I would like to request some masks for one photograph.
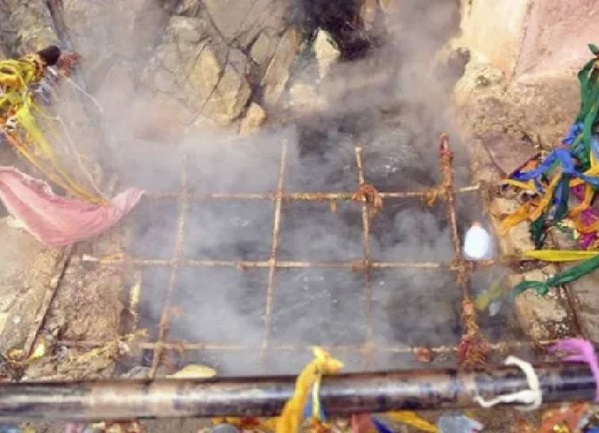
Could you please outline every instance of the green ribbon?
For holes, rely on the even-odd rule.
[[[560,286],[575,281],[599,268],[599,252],[597,255],[590,258],[573,267],[555,275],[549,278],[545,282],[522,280],[512,291],[510,297],[512,298],[530,289],[534,289],[538,294],[543,296],[547,294],[550,288]]]

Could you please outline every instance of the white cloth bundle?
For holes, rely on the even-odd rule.
[[[469,260],[490,260],[493,255],[493,243],[490,234],[482,227],[480,223],[475,222],[466,233],[464,242],[463,251],[464,257]]]

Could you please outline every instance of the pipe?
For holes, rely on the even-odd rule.
[[[243,416],[266,417],[277,416],[294,389],[295,376],[277,376],[253,378],[218,378],[203,380],[175,379],[163,379],[152,381],[117,380],[93,382],[51,383],[0,383],[0,421],[47,420],[93,421],[125,420],[134,418]],[[430,410],[466,408],[476,406],[473,397],[479,395],[488,398],[527,389],[526,379],[521,371],[512,367],[502,366],[491,369],[463,372],[452,369],[347,374],[323,378],[320,394],[322,402],[329,415],[341,415],[362,412],[377,413],[400,410]],[[536,368],[545,402],[592,401],[595,396],[595,382],[590,369],[584,364],[544,364]]]

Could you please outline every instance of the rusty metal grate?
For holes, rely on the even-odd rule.
[[[344,286],[359,303],[355,310],[356,322],[363,320],[364,327],[356,325],[351,330],[360,334],[360,339],[341,339],[333,345],[321,344],[340,356],[355,360],[355,370],[367,370],[379,368],[378,356],[383,357],[397,367],[405,368],[416,362],[416,356],[424,346],[443,363],[454,364],[459,341],[441,342],[432,337],[425,342],[414,341],[410,344],[392,345],[377,339],[375,282],[379,273],[402,271],[409,283],[410,272],[447,273],[459,291],[442,293],[445,302],[454,303],[461,316],[461,334],[466,335],[477,329],[480,324],[475,311],[464,311],[464,304],[472,298],[470,283],[473,274],[496,265],[494,261],[470,263],[462,255],[456,204],[464,195],[480,193],[479,185],[460,187],[454,185],[451,153],[445,136],[439,148],[439,166],[442,176],[441,185],[415,192],[391,191],[372,194],[365,169],[367,163],[362,147],[354,147],[355,188],[350,192],[287,192],[285,182],[289,147],[282,143],[274,192],[254,193],[207,193],[194,191],[190,183],[190,160],[186,156],[181,163],[180,193],[150,192],[145,200],[152,205],[178,208],[170,223],[175,232],[174,243],[169,233],[162,233],[165,241],[162,248],[151,251],[122,244],[123,254],[94,261],[99,266],[122,266],[125,274],[136,268],[147,275],[138,286],[133,284],[128,296],[133,319],[125,333],[140,328],[150,328],[150,339],[138,344],[143,353],[143,362],[151,367],[150,374],[154,375],[168,353],[182,354],[187,361],[200,359],[210,361],[212,354],[229,353],[253,366],[259,365],[262,373],[280,372],[268,362],[277,354],[286,354],[286,359],[291,359],[283,373],[294,373],[308,357],[307,345],[286,338],[277,309],[283,308],[275,301],[282,291],[293,292],[293,286],[288,280],[281,282],[283,272],[318,269],[321,274],[328,272],[361,273],[364,279],[357,285],[348,279]],[[407,200],[437,201],[436,206],[444,205],[454,257],[444,261],[386,261],[373,258],[371,250],[371,230],[376,221],[374,199],[378,195],[385,206]],[[259,339],[223,338],[218,341],[181,341],[169,335],[179,329],[198,325],[192,318],[198,311],[196,302],[177,303],[179,282],[183,280],[197,280],[197,292],[194,301],[201,301],[202,275],[212,278],[209,273],[215,271],[235,274],[234,280],[249,278],[251,291],[238,294],[247,297],[248,308],[261,304],[263,332]],[[286,208],[298,203],[330,205],[330,212],[338,212],[343,204],[359,212],[361,255],[359,260],[290,260],[289,246],[283,241],[282,229],[292,211]],[[211,254],[209,247],[204,253],[205,259],[194,258],[185,248],[189,218],[196,218],[199,213],[193,211],[194,206],[232,205],[228,212],[239,210],[234,203],[271,203],[272,209],[254,214],[260,220],[269,221],[269,239],[254,251],[244,251],[242,259],[227,259],[227,250],[221,248],[222,258],[207,257]],[[523,340],[501,338],[489,344],[491,351],[530,350],[533,344]],[[148,323],[139,310],[144,296],[162,305],[157,323]],[[59,341],[60,345],[71,347],[91,347],[106,343],[99,341]],[[301,295],[293,299],[301,315]],[[334,333],[334,323],[327,322],[327,331]],[[222,290],[229,283],[224,277]],[[303,307],[309,310],[311,306],[307,302]],[[254,374],[256,368],[247,368]],[[136,217],[130,220],[135,226]],[[431,334],[439,329],[431,328]],[[347,322],[342,326],[351,327]]]

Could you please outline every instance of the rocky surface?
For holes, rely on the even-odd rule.
[[[103,108],[103,115],[121,146],[132,137],[169,145],[186,126],[206,120],[222,125],[234,126],[240,134],[251,134],[284,111],[315,117],[333,104],[341,112],[368,110],[364,95],[379,102],[395,99],[397,79],[387,58],[360,63],[352,70],[339,62],[359,52],[366,36],[347,37],[347,26],[337,30],[329,18],[318,21],[292,19],[292,6],[299,3],[285,0],[161,0],[130,0],[125,8],[120,0],[90,2],[64,0],[64,17],[75,49],[82,55],[84,76],[89,92]],[[457,86],[455,96],[467,129],[474,135],[497,133],[547,148],[566,132],[578,106],[578,89],[571,72],[550,75],[529,72],[515,80],[505,70],[474,56]],[[119,275],[109,272],[101,273],[77,263],[70,266],[49,318],[47,330],[66,339],[113,339],[117,336],[121,310]],[[55,253],[31,244],[13,228],[5,237],[12,246],[5,263],[26,263],[24,257],[36,257],[30,276],[32,282],[24,283],[25,265],[7,267],[2,273],[6,294],[0,298],[0,324],[4,324],[1,350],[23,341],[22,329],[27,329],[42,301],[44,285]],[[13,55],[57,41],[44,1],[0,0],[0,20],[13,30],[0,34],[0,48]],[[528,336],[536,340],[569,334],[573,330],[561,296],[556,292],[544,299],[527,293],[516,300],[517,314]],[[366,0],[360,6],[360,15],[349,23],[376,33],[380,13],[399,14],[398,1]],[[522,225],[501,243],[505,253],[530,248],[526,231]],[[478,144],[472,146],[477,156],[479,180],[491,182],[499,178]],[[585,320],[593,324],[592,290],[583,287],[577,291],[589,306]],[[497,218],[514,204],[495,197],[489,205]],[[29,310],[22,306],[19,294],[28,286],[26,299]],[[314,1],[315,9],[331,14],[325,3]],[[48,367],[38,375],[65,373]],[[94,371],[106,371],[105,358]],[[556,271],[549,267],[542,270],[544,276]],[[411,89],[404,85],[401,90],[413,97]],[[410,113],[418,122],[418,113]]]
[[[60,257],[60,250],[45,248],[29,235],[21,230],[9,226],[7,218],[1,218],[0,223],[0,231],[3,241],[3,246],[0,250],[0,275],[1,279],[0,290],[0,353],[5,354],[10,348],[21,348],[27,338],[40,307],[49,289],[50,282],[54,274],[56,265]]]
[[[515,139],[528,141],[530,144],[549,149],[566,134],[578,110],[580,101],[578,84],[574,72],[549,75],[529,75],[510,81],[500,70],[473,58],[468,65],[464,75],[457,84],[455,91],[455,100],[458,106],[464,108],[461,112],[473,133],[479,135],[490,133],[505,134]]]

